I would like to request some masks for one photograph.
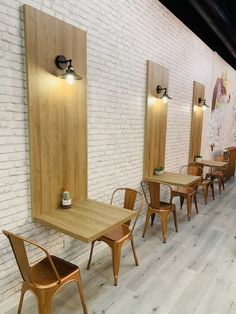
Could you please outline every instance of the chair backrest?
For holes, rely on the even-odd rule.
[[[182,166],[180,169],[180,173],[186,173],[190,175],[198,176],[202,177],[203,175],[203,168],[198,164],[194,163],[190,163],[190,164]]]
[[[4,236],[5,234],[8,238],[10,242],[16,261],[22,277],[24,281],[31,283],[32,283],[32,281],[30,273],[30,268],[29,261],[27,256],[25,247],[23,239],[20,237],[10,233],[10,232],[3,230]]]
[[[132,232],[134,228],[139,216],[142,209],[144,205],[143,199],[143,195],[139,192],[133,189],[129,188],[117,188],[112,194],[111,200],[110,203],[112,206],[114,198],[118,194],[116,193],[122,192],[124,193],[123,208],[125,208],[131,210],[135,210],[135,207],[138,196],[139,196],[140,200],[140,205],[138,209],[137,210],[137,214],[133,224],[131,232]],[[128,226],[130,226],[131,220],[130,220],[123,224]]]
[[[218,161],[225,161],[229,162],[224,155],[217,155],[215,160]],[[225,174],[227,170],[228,166],[229,165],[226,165],[222,167],[221,166],[220,170]],[[219,168],[217,166],[216,168],[215,166],[214,171],[219,171]]]
[[[223,155],[219,155],[215,157],[217,158],[214,160],[219,161],[225,161],[225,157]]]
[[[30,272],[31,267],[29,261],[26,251],[25,244],[25,242],[37,247],[38,248],[42,250],[46,255],[49,260],[50,263],[57,280],[60,282],[60,277],[50,256],[46,249],[45,249],[36,243],[32,241],[16,235],[12,233],[5,230],[2,230],[3,234],[9,239],[15,258],[19,269],[23,280],[31,284],[34,284],[31,275],[31,270]]]
[[[140,182],[142,183],[141,184],[143,192],[146,202],[149,207],[157,209],[160,208],[160,192],[159,183],[155,182],[151,182],[144,180]],[[172,188],[169,185],[165,184],[160,184],[163,186],[168,188],[170,195],[171,195]],[[149,195],[149,197],[148,198],[147,191]],[[148,190],[146,188],[147,186]]]

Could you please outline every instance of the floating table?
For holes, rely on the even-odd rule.
[[[156,175],[145,177],[145,179],[143,180],[151,182],[156,182],[162,184],[168,184],[178,186],[190,186],[200,180],[200,177],[191,175],[178,173],[168,172],[163,172],[165,173],[159,176],[154,176]]]
[[[212,174],[212,169],[213,167],[220,168],[225,167],[228,163],[228,161],[224,161],[210,160],[202,160],[198,162],[201,165],[206,166],[211,168],[211,172]],[[212,175],[210,179],[211,180],[211,184],[210,182],[212,188],[213,200],[215,199],[214,188],[214,178]]]
[[[84,242],[88,243],[98,238],[112,229],[136,216],[136,212],[127,209],[114,206],[93,200],[87,199],[74,204],[71,209],[56,209],[39,215],[35,217],[35,220],[43,224],[47,225]]]

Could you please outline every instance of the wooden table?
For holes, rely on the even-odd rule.
[[[228,161],[223,161],[207,160],[202,160],[197,163],[213,168],[211,167],[217,167],[221,168],[227,165],[228,163]]]
[[[162,184],[168,184],[178,186],[190,186],[199,181],[200,177],[186,174],[175,173],[171,172],[165,172],[165,173],[159,176],[155,176],[155,175],[148,177],[147,176],[144,180],[152,182],[156,182]]]
[[[74,204],[71,209],[61,209],[53,210],[49,212],[41,214],[34,218],[39,222],[47,225],[84,242],[88,243],[98,238],[115,227],[127,221],[136,216],[136,212],[126,209],[110,205],[100,202],[93,200],[87,199]]]
[[[160,197],[160,184],[167,184],[177,186],[183,186],[185,187],[190,186],[199,181],[201,178],[200,176],[196,176],[185,174],[169,172],[164,172],[164,174],[157,176],[153,175],[145,178],[144,180],[149,182],[153,182],[157,183],[157,192],[159,199]],[[153,214],[151,220],[152,218],[152,225],[154,220],[155,214]]]
[[[210,167],[211,168],[211,172],[212,174],[212,169],[213,167],[220,168],[221,168],[227,165],[228,163],[228,161],[224,161],[208,160],[202,160],[198,162],[200,164],[204,166]],[[210,177],[211,183],[210,183],[212,190],[213,200],[215,199],[214,188],[214,177],[212,176]]]

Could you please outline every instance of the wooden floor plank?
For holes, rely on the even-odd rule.
[[[122,253],[118,287],[113,286],[111,253],[109,248],[104,249],[93,257],[91,269],[86,271],[86,262],[80,265],[84,287],[90,314],[147,314],[151,313],[166,314],[236,314],[236,240],[234,236],[236,232],[236,186],[233,180],[226,184],[226,189],[220,197],[216,186],[216,200],[212,202],[210,194],[208,205],[204,205],[202,193],[198,196],[199,212],[197,216],[194,207],[191,221],[187,222],[186,205],[180,211],[178,200],[176,200],[179,225],[179,233],[175,232],[172,216],[169,221],[167,244],[162,243],[160,220],[156,219],[153,227],[149,226],[145,238],[141,237],[143,225],[136,230],[134,239],[140,266],[135,266],[129,242],[127,243]],[[55,299],[52,314],[75,314],[82,313],[78,292],[75,285],[71,285],[62,290]],[[30,297],[24,304],[23,314],[37,314],[35,304]],[[13,309],[6,314],[15,314],[17,309]]]

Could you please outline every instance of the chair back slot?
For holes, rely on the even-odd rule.
[[[31,283],[32,283],[32,281],[30,271],[30,266],[29,262],[24,243],[23,239],[17,236],[6,231],[3,231],[3,232],[8,238],[10,242],[16,261],[22,277],[24,281]]]
[[[156,209],[160,208],[160,190],[158,186],[159,183],[154,182],[150,182],[143,180],[141,183],[142,188],[145,199],[148,206]]]
[[[160,208],[160,190],[157,186],[157,183],[153,182],[149,182],[149,186],[150,200],[150,206],[153,208]]]

